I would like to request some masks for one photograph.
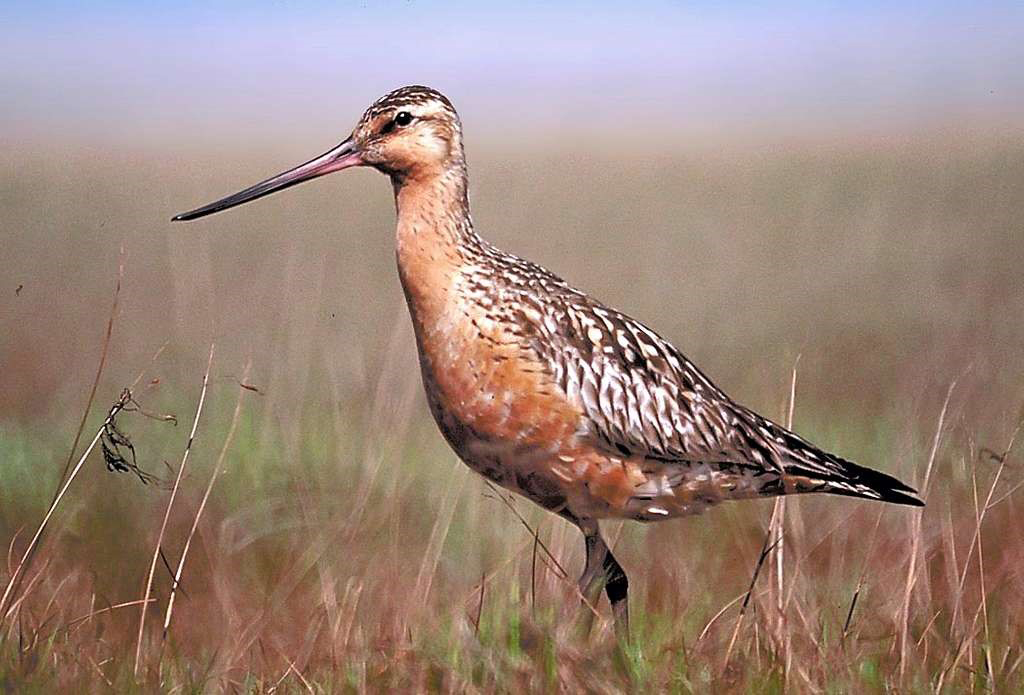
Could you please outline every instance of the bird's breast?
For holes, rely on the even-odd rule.
[[[526,328],[516,322],[514,308],[506,306],[467,286],[467,278],[456,273],[445,282],[447,289],[429,297],[407,289],[407,297],[416,335],[424,383],[431,408],[443,429],[460,429],[477,439],[496,447],[511,447],[524,451],[534,449],[552,452],[576,435],[580,427],[582,412],[569,402],[552,379],[548,367],[530,347],[525,337]]]

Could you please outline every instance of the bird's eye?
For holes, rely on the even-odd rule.
[[[394,119],[394,122],[397,126],[402,127],[409,125],[413,119],[412,115],[408,112],[402,111],[397,114]]]

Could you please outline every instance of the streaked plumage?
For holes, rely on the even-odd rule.
[[[392,177],[398,214],[396,245],[399,272],[413,322],[428,403],[442,433],[459,456],[477,472],[577,524],[586,536],[587,562],[580,589],[591,602],[604,586],[622,627],[626,626],[626,577],[599,534],[597,519],[612,517],[652,521],[694,513],[725,500],[806,492],[823,492],[920,505],[914,490],[893,478],[826,453],[795,434],[731,400],[672,345],[642,323],[582,293],[542,267],[496,249],[476,234],[469,211],[460,119],[446,97],[427,87],[405,87],[382,97],[366,111],[349,139],[319,158],[240,193],[176,218],[189,219],[239,204],[309,178],[354,165],[371,165]]]

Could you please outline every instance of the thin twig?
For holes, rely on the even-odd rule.
[[[147,578],[143,600],[143,607],[141,612],[133,673],[137,677],[141,658],[147,604],[151,595],[154,576],[164,535],[192,446],[205,399],[215,346],[211,344],[206,370],[204,374],[202,386],[195,416],[191,430],[168,502],[158,536]]]

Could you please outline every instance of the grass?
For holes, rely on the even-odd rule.
[[[0,618],[0,688],[25,692],[134,690],[267,692],[516,691],[956,692],[1024,689],[1020,444],[1024,291],[1016,280],[1023,258],[1024,150],[997,138],[952,144],[924,138],[881,145],[857,143],[715,153],[697,148],[640,157],[629,166],[613,155],[541,157],[470,148],[477,222],[498,243],[544,263],[671,336],[732,395],[845,456],[928,486],[924,511],[825,496],[787,500],[782,559],[773,545],[751,590],[751,579],[772,518],[772,501],[726,504],[700,517],[649,525],[609,523],[604,529],[631,578],[634,644],[617,654],[605,603],[590,641],[573,637],[583,546],[574,528],[518,499],[503,499],[452,457],[425,412],[407,319],[391,265],[387,185],[366,173],[290,192],[275,202],[211,220],[207,227],[169,228],[169,214],[274,170],[291,156],[245,160],[194,177],[195,156],[167,149],[124,155],[128,162],[83,151],[12,153],[0,181],[3,244],[11,259],[0,348],[0,541],[9,549],[0,576],[11,597]],[[79,421],[86,444],[122,391],[144,371],[132,394],[149,415],[175,414],[179,424],[126,409],[116,423],[135,445],[139,466],[168,485],[108,471],[98,451],[89,456],[61,499],[17,585],[9,583],[57,489]],[[110,310],[120,262],[125,265],[117,307]],[[204,405],[189,449],[189,431],[204,389]],[[204,388],[208,346],[218,347]],[[330,192],[360,205],[325,202]]]

